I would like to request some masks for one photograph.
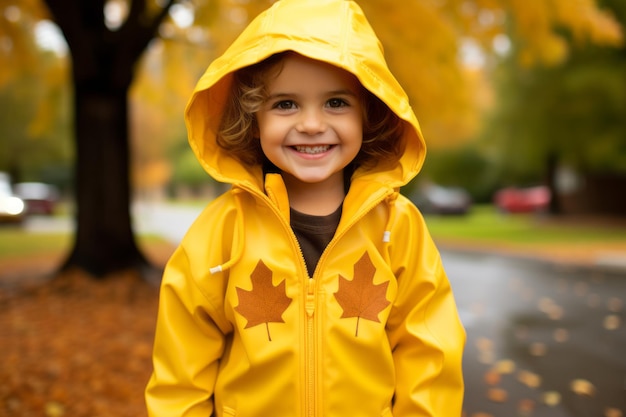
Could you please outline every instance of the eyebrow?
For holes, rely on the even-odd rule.
[[[330,95],[347,95],[351,96],[358,97],[358,94],[352,90],[348,89],[341,89],[343,90],[339,90],[331,91],[327,94]]]
[[[344,95],[351,96],[357,98],[360,96],[352,90],[348,89],[342,89],[340,90],[327,91],[324,95],[329,96],[338,96]],[[298,94],[292,93],[287,93],[279,92],[274,94],[269,95],[266,100],[273,100],[283,98],[287,98],[291,97],[298,96]]]

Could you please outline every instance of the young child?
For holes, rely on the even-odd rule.
[[[153,358],[155,369],[145,391],[150,416],[332,417],[421,416],[453,417],[461,415],[463,388],[461,361],[465,337],[441,260],[418,210],[398,190],[419,172],[426,153],[419,125],[404,92],[386,66],[380,43],[357,4],[347,0],[280,0],[254,20],[225,53],[212,63],[199,82],[185,112],[191,147],[208,173],[218,181],[232,184],[232,189],[211,202],[197,219],[170,260],[163,276]]]

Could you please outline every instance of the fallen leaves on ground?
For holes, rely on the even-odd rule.
[[[21,283],[14,276],[9,279],[0,277],[0,369],[0,416],[41,417],[96,417],[100,416],[139,417],[146,415],[142,393],[152,370],[151,357],[158,298],[158,287],[143,280],[136,273],[128,272],[98,280],[73,270],[48,280],[41,275],[36,279],[27,275]]]

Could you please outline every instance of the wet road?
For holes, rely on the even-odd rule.
[[[466,396],[464,407],[466,416],[495,417],[528,416],[547,417],[626,417],[626,273],[558,268],[544,264],[496,256],[443,252],[442,257],[454,291],[468,338],[464,361]]]

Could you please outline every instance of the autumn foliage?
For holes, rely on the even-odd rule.
[[[0,353],[0,416],[42,417],[56,417],[67,416],[80,417],[113,415],[119,417],[140,417],[146,414],[143,402],[143,389],[150,375],[153,334],[156,320],[158,288],[146,283],[133,274],[120,274],[105,282],[95,280],[74,271],[49,282],[33,282],[30,286],[6,287],[6,281],[0,289]]]

